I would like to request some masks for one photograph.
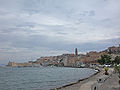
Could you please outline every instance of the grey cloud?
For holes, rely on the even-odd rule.
[[[119,39],[120,33],[119,16],[120,14],[119,9],[120,9],[118,5],[117,4],[118,1],[110,0],[112,1],[106,0],[107,1],[101,0],[102,1],[96,0],[92,1],[84,0],[75,0],[77,1],[71,0],[29,0],[31,1],[25,0],[0,0],[0,51],[1,49],[0,56],[0,63],[7,63],[9,60],[9,58],[14,59],[14,61],[23,61],[31,59],[35,59],[40,56],[50,55],[54,55],[54,53],[58,54],[68,52],[73,52],[75,47],[77,47],[78,48],[80,52],[86,52],[92,50],[99,50],[97,51],[107,48],[108,46],[117,45],[120,41],[120,37]],[[43,21],[40,20],[43,19]]]
[[[89,12],[89,16],[95,16],[95,11],[93,10]]]

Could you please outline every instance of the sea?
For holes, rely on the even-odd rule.
[[[48,90],[59,87],[69,84],[70,84],[79,80],[82,79],[86,78],[90,76],[95,73],[97,72],[93,69],[85,68],[77,68],[61,67],[0,67],[0,90]]]

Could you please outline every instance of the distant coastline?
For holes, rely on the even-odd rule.
[[[120,46],[117,47],[113,46],[112,47],[108,47],[108,49],[98,52],[94,51],[89,52],[86,54],[78,54],[78,51],[76,47],[75,50],[75,54],[64,54],[57,56],[53,56],[41,57],[39,58],[35,61],[31,61],[23,63],[18,63],[9,61],[7,66],[18,67],[37,67],[46,66],[50,66],[65,67],[91,67],[91,65],[96,65],[98,64],[97,60],[100,59],[101,55],[105,55],[106,54],[110,55],[111,59],[115,59],[115,56],[120,56]]]

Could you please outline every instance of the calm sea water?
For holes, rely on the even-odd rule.
[[[0,67],[0,90],[47,90],[58,87],[68,84],[69,84],[76,81],[87,77],[93,74],[94,72],[95,74],[95,71],[91,69],[85,68],[74,68],[58,67],[20,67],[22,68],[14,67]]]

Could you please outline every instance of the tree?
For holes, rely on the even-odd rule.
[[[116,56],[114,61],[113,62],[113,63],[118,64],[120,64],[120,56]]]
[[[111,62],[110,58],[111,59],[112,58],[108,55],[101,55],[101,58],[97,60],[99,64],[100,62],[101,66],[103,64],[110,64]]]
[[[120,83],[120,67],[116,65],[114,67],[115,72],[119,73],[118,74],[119,80],[119,85]]]
[[[100,59],[99,59],[96,61],[102,65],[106,62],[105,61]]]

